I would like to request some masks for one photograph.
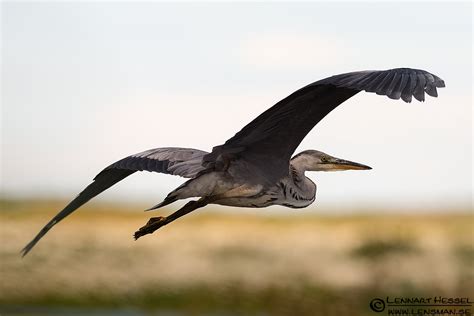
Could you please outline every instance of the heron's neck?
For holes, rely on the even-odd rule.
[[[306,171],[316,171],[314,167],[315,163],[311,156],[306,155],[302,154],[304,155],[298,155],[294,157],[294,158],[290,160],[290,177],[291,175],[293,181],[298,185],[298,184],[303,182],[308,178],[304,175]]]
[[[307,177],[305,176],[305,172],[308,171],[313,170],[311,166],[303,159],[296,157],[290,161],[290,174],[289,179],[292,185],[295,190],[295,198],[299,197],[300,200],[311,201],[310,204],[313,201],[316,193],[316,184]],[[291,190],[290,188],[290,193],[292,193]]]

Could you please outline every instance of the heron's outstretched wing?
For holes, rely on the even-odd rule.
[[[289,161],[293,153],[302,140],[316,124],[341,103],[363,90],[387,96],[393,99],[401,99],[410,103],[413,95],[418,101],[424,101],[424,93],[437,97],[436,87],[444,87],[444,82],[439,77],[422,70],[401,68],[383,71],[364,71],[348,73],[334,76],[315,82],[295,92],[279,102],[256,118],[223,145],[215,147],[211,153],[205,156],[203,161],[207,168],[214,169],[227,168],[230,162],[238,160],[245,165],[246,169],[253,174],[255,179],[260,182],[264,179],[270,182],[276,181],[287,174]]]
[[[45,234],[56,224],[91,199],[125,178],[137,171],[144,171],[157,172],[182,176],[183,177],[191,178],[197,175],[203,169],[202,164],[202,158],[207,152],[195,149],[181,148],[159,148],[149,150],[133,155],[127,157],[114,163],[103,170],[95,177],[93,182],[89,185],[73,200],[48,223],[37,235],[34,239],[23,248],[22,255],[26,255]]]
[[[94,180],[96,180],[104,173],[110,172],[112,170],[124,170],[156,172],[181,176],[187,178],[193,178],[203,169],[202,164],[202,157],[209,153],[207,152],[195,149],[185,148],[166,147],[164,148],[160,148],[152,149],[136,154],[127,157],[112,164],[99,173]]]

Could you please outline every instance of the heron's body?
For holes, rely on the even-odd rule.
[[[150,171],[178,175],[190,179],[167,196],[161,203],[150,209],[155,209],[169,204],[181,199],[199,197],[198,200],[188,202],[185,206],[168,216],[151,218],[149,222],[135,233],[135,239],[152,232],[184,215],[208,204],[216,204],[241,207],[259,208],[274,205],[280,205],[292,208],[303,208],[314,202],[316,193],[316,184],[304,174],[308,171],[365,170],[371,167],[330,156],[319,151],[311,150],[304,151],[292,157],[294,152],[303,139],[315,125],[341,103],[363,90],[410,102],[413,96],[420,101],[424,101],[425,93],[437,97],[437,88],[444,87],[444,82],[436,76],[423,70],[404,68],[383,71],[360,71],[333,76],[313,83],[293,93],[273,106],[256,118],[223,144],[215,147],[210,152],[194,149],[173,147],[152,149],[127,157],[112,164],[97,175],[92,183],[88,186],[47,224],[23,250],[23,255],[27,254],[44,235],[56,224],[92,198],[137,171]]]
[[[195,179],[189,182],[184,186],[176,191],[179,199],[202,196],[204,192],[208,196],[217,196],[231,190],[236,190],[232,193],[238,197],[223,197],[208,204],[216,204],[228,206],[252,208],[258,208],[267,207],[273,205],[280,205],[292,208],[303,208],[314,202],[316,193],[316,184],[303,174],[303,172],[299,171],[290,163],[290,168],[288,176],[282,178],[272,185],[266,185],[262,183],[251,184],[240,176],[236,178],[232,176],[233,171],[231,167],[229,172],[214,172]]]

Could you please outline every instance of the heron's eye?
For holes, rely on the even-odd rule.
[[[321,160],[323,162],[327,162],[330,160],[326,157],[322,157]]]

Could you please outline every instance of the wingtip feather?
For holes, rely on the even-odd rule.
[[[392,99],[401,99],[407,103],[411,102],[413,97],[417,100],[421,102],[425,101],[425,93],[433,97],[439,96],[436,88],[446,87],[444,81],[435,75],[423,70],[407,68],[397,68],[384,71],[365,71],[348,73],[330,77],[322,80],[321,83],[334,85],[338,87],[343,87],[375,93],[379,95],[385,95]]]

